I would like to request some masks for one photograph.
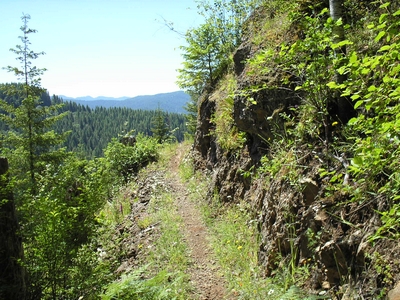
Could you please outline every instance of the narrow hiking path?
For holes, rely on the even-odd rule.
[[[182,143],[176,149],[176,153],[171,158],[169,164],[170,176],[169,180],[172,188],[176,195],[175,202],[178,214],[182,217],[184,226],[181,228],[187,244],[190,250],[190,258],[191,264],[188,269],[189,276],[192,284],[195,288],[197,293],[196,299],[205,300],[234,299],[228,296],[225,279],[222,276],[210,245],[210,239],[207,228],[202,219],[200,210],[190,198],[189,192],[179,175],[179,167],[185,154],[187,152]]]

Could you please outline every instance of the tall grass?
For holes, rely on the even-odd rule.
[[[198,203],[205,223],[210,229],[212,248],[226,280],[231,294],[238,299],[248,300],[267,299],[271,300],[286,299],[323,299],[308,295],[295,285],[302,283],[295,280],[307,275],[305,270],[298,268],[289,260],[281,265],[274,278],[264,278],[262,268],[258,263],[259,235],[257,227],[257,222],[249,204],[243,201],[237,204],[228,205],[221,203],[217,192],[212,199],[207,199],[207,190],[210,177],[194,171],[189,158],[180,167],[180,175],[187,183],[192,201]]]
[[[152,196],[147,209],[146,216],[139,220],[139,226],[143,229],[147,227],[150,223],[154,224],[151,239],[153,240],[145,251],[145,263],[146,265],[122,275],[120,279],[108,285],[105,293],[102,297],[103,300],[120,299],[150,299],[169,300],[173,299],[182,300],[192,299],[190,295],[193,289],[189,281],[189,277],[187,273],[187,269],[190,262],[189,257],[188,248],[181,230],[183,226],[182,218],[177,214],[177,210],[174,201],[174,196],[167,186],[160,186],[152,192]],[[169,145],[162,151],[159,163],[148,166],[148,174],[155,170],[161,171],[165,171],[168,160],[168,156],[173,155],[176,145]],[[140,176],[146,176],[144,173]]]

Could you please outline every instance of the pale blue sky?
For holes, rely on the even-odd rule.
[[[23,13],[30,15],[29,27],[39,31],[30,35],[31,49],[36,52],[44,51],[46,54],[33,62],[36,67],[48,69],[42,77],[42,86],[52,94],[75,97],[80,96],[108,96],[112,97],[148,95],[179,90],[176,84],[177,69],[181,67],[182,58],[179,47],[185,43],[184,38],[170,31],[163,23],[163,19],[173,22],[176,29],[183,32],[201,22],[201,17],[197,14],[195,0],[0,0],[0,67],[19,66],[15,55],[8,50],[22,43],[18,38],[21,34],[20,28],[22,24],[21,17]],[[16,81],[16,77],[0,68],[0,83]]]

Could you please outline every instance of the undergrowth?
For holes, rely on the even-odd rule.
[[[174,195],[169,191],[167,187],[157,187],[153,192],[147,211],[148,215],[137,222],[142,229],[154,223],[156,240],[150,244],[146,250],[145,265],[128,272],[107,286],[104,295],[101,296],[103,300],[120,299],[157,299],[161,300],[180,299],[190,299],[189,295],[193,289],[189,282],[189,278],[186,271],[189,263],[188,249],[180,229],[182,225],[182,219],[176,212],[176,208],[174,202]],[[168,159],[176,148],[176,145],[166,145],[160,153],[160,161],[156,164],[151,165],[148,169],[165,169]],[[141,243],[139,247],[145,247]]]
[[[145,267],[122,276],[120,280],[112,283],[108,286],[105,294],[101,296],[102,300],[126,299],[135,300],[144,300],[163,299],[167,300],[172,299],[184,299],[174,297],[174,293],[172,289],[166,288],[166,286],[172,286],[181,279],[176,277],[174,281],[170,282],[170,274],[165,271],[161,271],[155,276],[144,281],[141,274],[146,271]]]
[[[242,132],[235,126],[233,117],[234,103],[234,95],[236,88],[236,81],[232,74],[229,74],[224,77],[219,87],[212,95],[211,100],[216,102],[216,111],[211,121],[215,124],[215,131],[214,133],[217,139],[218,144],[225,150],[232,151],[242,148],[246,139],[244,132]]]
[[[154,248],[150,253],[148,260],[150,264],[154,265],[154,269],[157,269],[159,265],[170,272],[177,272],[183,275],[189,263],[187,246],[184,241],[184,237],[180,229],[182,225],[182,218],[175,212],[176,208],[174,204],[174,199],[172,193],[164,193],[153,199],[152,198],[150,210],[153,215],[156,222],[160,222],[160,228],[161,234],[155,243]]]
[[[303,284],[300,280],[309,275],[306,270],[296,267],[288,261],[280,266],[274,278],[264,278],[262,267],[258,265],[259,235],[257,227],[257,221],[248,204],[244,202],[228,205],[221,203],[217,194],[207,201],[207,187],[209,183],[208,177],[194,170],[190,159],[186,159],[180,168],[181,176],[186,181],[193,202],[199,203],[205,223],[210,230],[212,248],[217,258],[218,262],[227,281],[230,293],[238,299],[323,299],[320,297],[309,295],[296,286]]]

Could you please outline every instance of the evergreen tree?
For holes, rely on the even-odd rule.
[[[194,135],[196,130],[197,122],[198,103],[199,95],[192,93],[190,101],[186,104],[185,108],[188,112],[186,116],[186,124],[187,130],[189,134]]]
[[[153,134],[153,136],[157,141],[160,144],[164,142],[167,139],[169,135],[169,128],[166,122],[165,121],[165,116],[161,109],[156,110],[156,114],[152,120],[152,128],[151,130]]]
[[[207,86],[212,87],[215,85],[218,75],[218,69],[222,61],[225,57],[221,51],[221,44],[218,37],[216,28],[207,23],[200,26],[187,32],[186,39],[188,46],[182,46],[184,60],[182,69],[179,69],[178,84],[180,87],[190,93],[202,93]]]
[[[16,97],[22,99],[21,103],[18,107],[3,100],[0,101],[0,107],[3,112],[0,117],[9,127],[9,131],[3,134],[3,143],[10,151],[3,149],[3,152],[10,157],[10,163],[14,170],[28,170],[29,174],[31,191],[35,193],[37,178],[43,168],[43,165],[52,161],[58,161],[62,155],[62,151],[55,151],[54,147],[58,145],[64,140],[65,136],[49,130],[52,125],[64,116],[63,114],[58,115],[57,111],[60,107],[56,105],[49,106],[45,106],[50,104],[48,98],[44,104],[42,99],[47,99],[47,94],[40,84],[41,76],[45,70],[32,65],[33,60],[44,54],[44,52],[35,52],[30,49],[30,41],[28,35],[37,31],[29,28],[28,27],[29,15],[24,14],[21,18],[24,25],[20,28],[23,34],[20,38],[23,45],[17,45],[15,49],[11,49],[17,56],[17,60],[21,62],[21,66],[17,67],[7,66],[6,70],[15,74],[22,83],[18,85],[12,85],[6,86],[5,93],[9,96]]]

